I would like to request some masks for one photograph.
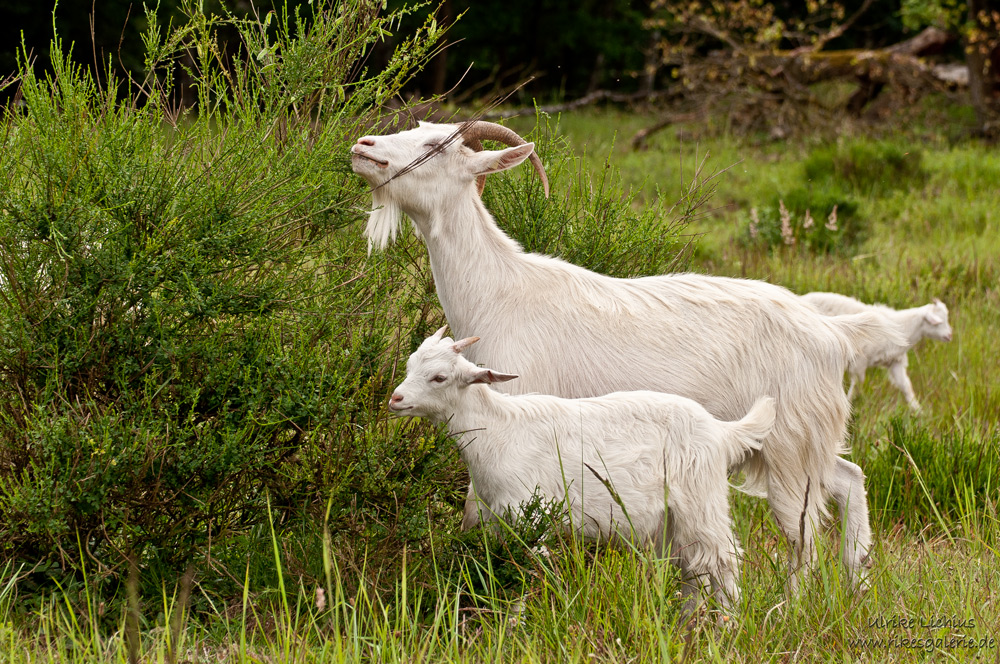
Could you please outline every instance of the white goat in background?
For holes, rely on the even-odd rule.
[[[535,495],[564,504],[564,524],[590,538],[620,538],[654,546],[664,556],[668,551],[682,570],[689,613],[697,602],[694,589],[712,590],[725,609],[739,602],[739,547],[731,526],[728,498],[728,468],[739,464],[750,453],[759,450],[775,419],[774,399],[761,398],[744,418],[736,422],[719,422],[697,403],[681,396],[649,391],[621,392],[593,398],[569,399],[539,394],[511,396],[494,391],[488,386],[518,377],[478,367],[460,354],[480,339],[473,337],[455,341],[445,336],[443,326],[408,358],[406,379],[393,392],[388,408],[399,415],[425,417],[445,423],[456,440],[487,520],[514,518]]]
[[[857,386],[864,382],[865,374],[869,367],[883,367],[887,369],[890,382],[903,393],[912,411],[920,412],[920,405],[916,397],[907,371],[908,361],[908,351],[925,338],[951,342],[953,332],[948,320],[948,307],[936,297],[930,304],[902,310],[896,310],[884,305],[869,305],[842,294],[823,292],[813,292],[801,296],[805,301],[823,314],[830,315],[854,314],[866,311],[875,311],[897,325],[907,340],[907,346],[904,351],[888,356],[871,356],[859,357],[850,365],[851,380],[847,399],[852,399]]]
[[[814,558],[814,530],[821,526],[827,497],[834,497],[844,515],[843,559],[854,580],[865,575],[871,538],[863,471],[842,457],[850,406],[841,383],[846,366],[858,356],[899,351],[905,341],[881,316],[869,313],[840,317],[823,317],[788,290],[763,282],[688,274],[622,279],[604,276],[551,257],[527,253],[498,227],[477,194],[476,178],[516,166],[533,154],[533,146],[503,126],[477,121],[459,126],[422,123],[418,128],[392,135],[362,137],[352,148],[352,168],[372,186],[374,205],[366,230],[371,246],[384,248],[397,234],[403,212],[411,218],[427,247],[438,296],[450,326],[458,336],[483,335],[484,341],[470,349],[469,359],[501,370],[517,367],[527,378],[499,386],[508,393],[537,392],[571,398],[637,390],[665,392],[692,398],[720,420],[738,420],[763,396],[778,399],[775,427],[761,449],[742,464],[746,489],[765,496],[790,545],[790,591],[797,587],[798,570]],[[485,137],[516,146],[492,152],[472,150]],[[462,524],[469,528],[478,518],[471,494]],[[532,160],[544,183],[540,161]]]

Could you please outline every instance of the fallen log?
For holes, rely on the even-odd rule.
[[[843,106],[843,111],[859,117],[887,86],[896,85],[911,91],[929,90],[960,84],[961,78],[954,71],[928,65],[920,57],[926,54],[939,52],[957,37],[936,28],[929,28],[910,39],[881,49],[848,49],[828,51],[805,48],[783,51],[752,51],[740,48],[715,51],[702,58],[689,60],[678,65],[677,71],[687,103],[699,105],[701,112],[673,112],[664,116],[654,124],[637,132],[632,139],[632,147],[640,150],[651,135],[673,124],[698,120],[723,99],[739,97],[746,108],[759,102],[758,114],[767,114],[770,107],[788,103],[804,111],[819,105],[808,87],[821,82],[842,79],[854,80],[858,87]]]

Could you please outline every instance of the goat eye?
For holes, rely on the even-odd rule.
[[[433,150],[440,148],[440,144],[436,142],[435,142],[424,143],[424,147]]]
[[[438,383],[442,383],[446,381],[446,377],[443,375],[437,375],[432,378],[431,377],[431,382]]]

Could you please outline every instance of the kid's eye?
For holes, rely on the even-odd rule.
[[[446,381],[446,377],[443,375],[437,375],[432,378],[431,377],[431,382],[438,383],[442,383]]]

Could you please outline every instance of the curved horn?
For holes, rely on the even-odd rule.
[[[470,121],[462,124],[459,130],[466,145],[475,151],[482,150],[481,140],[495,140],[511,147],[523,145],[528,142],[511,129],[495,123],[484,121]],[[545,196],[549,197],[549,184],[541,160],[533,151],[529,158],[535,170],[542,182]],[[477,189],[481,195],[485,182],[485,175],[477,179]]]

